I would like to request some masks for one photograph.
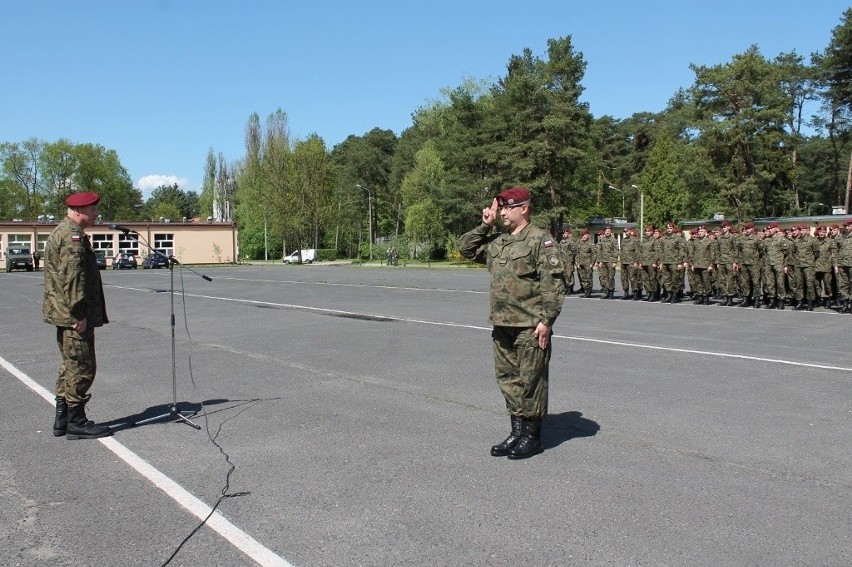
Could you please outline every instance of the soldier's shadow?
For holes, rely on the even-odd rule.
[[[582,417],[582,413],[578,411],[570,411],[559,414],[552,414],[545,417],[543,422],[542,433],[542,442],[545,448],[548,449],[556,447],[575,438],[595,436],[600,429],[600,425],[595,421]]]

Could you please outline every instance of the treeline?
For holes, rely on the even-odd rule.
[[[828,213],[832,205],[847,205],[852,126],[852,9],[847,9],[824,51],[806,56],[793,52],[767,57],[755,45],[724,63],[712,66],[693,65],[694,83],[674,93],[662,113],[643,112],[622,120],[607,116],[593,117],[582,97],[586,62],[569,37],[548,40],[547,54],[535,55],[528,49],[509,58],[505,73],[494,82],[471,79],[413,112],[412,125],[399,135],[378,128],[328,149],[321,138],[291,139],[285,111],[278,110],[262,121],[257,113],[248,118],[245,134],[245,155],[231,163],[209,151],[203,189],[195,200],[201,215],[239,223],[241,254],[256,258],[298,248],[333,248],[350,257],[387,246],[424,253],[451,251],[456,237],[478,222],[481,210],[498,190],[516,183],[532,189],[537,223],[584,225],[589,217],[625,216],[637,220],[642,197],[646,223],[707,218],[720,211],[730,219]],[[6,198],[21,210],[37,212],[26,199],[39,200],[10,165],[8,147],[23,144],[3,144],[0,214],[7,217]],[[59,184],[60,178],[80,184],[87,178],[52,173],[42,177],[43,202],[56,203],[68,186]],[[153,211],[133,201],[132,194],[122,210],[130,219]],[[125,172],[116,194],[133,193]]]

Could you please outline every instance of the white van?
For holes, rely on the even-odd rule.
[[[307,264],[311,264],[315,260],[316,250],[314,249],[306,249],[301,251],[301,257],[303,262]],[[289,263],[298,264],[299,262],[299,251],[295,251],[283,259],[285,264],[291,264]]]

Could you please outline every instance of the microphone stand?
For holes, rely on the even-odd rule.
[[[168,256],[150,246],[150,244],[136,232],[126,229],[119,229],[127,235],[133,234],[133,239],[147,247],[150,252],[166,259],[169,265],[170,277],[170,313],[171,347],[172,401],[166,413],[131,423],[131,427],[162,420],[183,422],[197,430],[202,428],[194,422],[188,417],[194,416],[197,411],[180,411],[178,407],[177,394],[176,359],[175,324],[174,293],[174,265],[180,263],[172,256]],[[210,277],[189,269],[207,281],[213,281]]]

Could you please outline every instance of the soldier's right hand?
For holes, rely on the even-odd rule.
[[[488,226],[493,226],[496,224],[497,216],[499,209],[498,203],[495,197],[491,206],[482,210],[482,222]]]

